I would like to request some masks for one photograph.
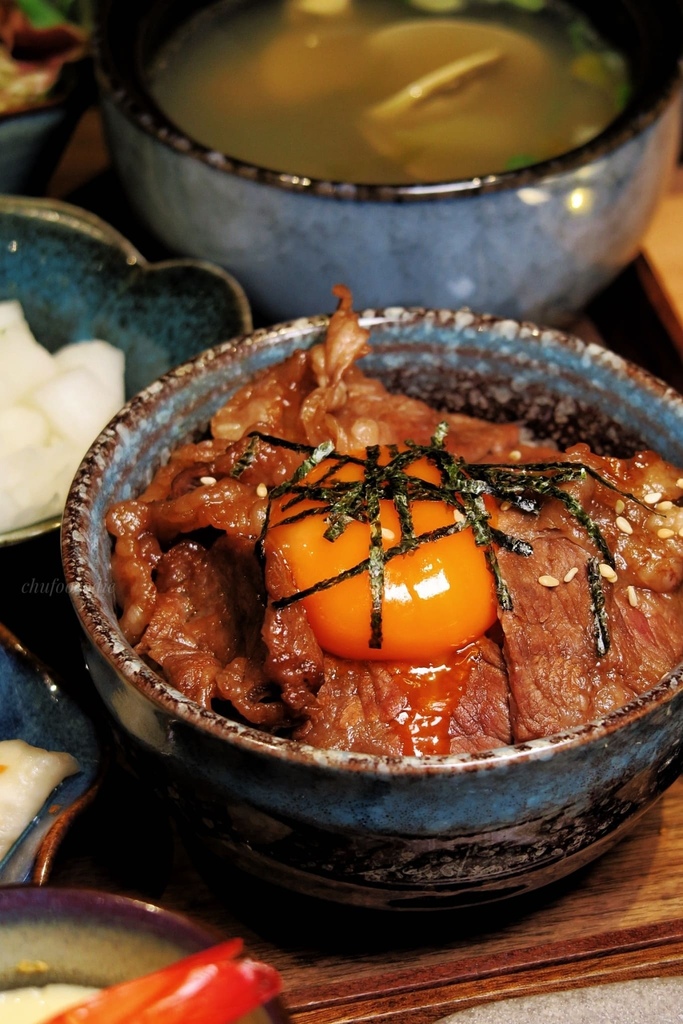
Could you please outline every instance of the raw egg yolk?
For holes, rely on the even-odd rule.
[[[405,661],[418,665],[436,664],[451,651],[462,648],[485,633],[496,619],[497,605],[494,582],[486,562],[484,549],[476,544],[470,526],[456,533],[423,543],[407,554],[397,554],[385,561],[380,647],[370,646],[372,598],[367,570],[301,599],[317,641],[324,650],[347,659]],[[272,502],[264,548],[266,558],[276,550],[290,571],[297,593],[341,574],[369,557],[370,525],[353,520],[333,542],[323,536],[329,524],[323,513],[279,525],[285,517],[323,505],[321,501],[305,499],[286,510],[291,494]],[[456,509],[442,501],[413,500],[410,505],[415,536],[453,524]],[[392,500],[380,500],[380,518],[384,551],[401,543],[401,529]],[[409,474],[438,483],[438,471],[425,459],[411,465]],[[361,468],[354,464],[347,464],[335,474],[335,479],[360,479]],[[321,467],[303,481],[314,480]]]

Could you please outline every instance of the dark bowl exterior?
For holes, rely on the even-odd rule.
[[[328,319],[321,317],[275,327],[206,353],[135,398],[93,446],[74,482],[63,523],[63,560],[71,595],[87,637],[87,659],[95,685],[116,722],[131,758],[168,800],[186,832],[216,859],[225,858],[250,872],[299,892],[368,907],[415,909],[469,906],[518,894],[563,877],[608,849],[680,773],[683,739],[680,723],[683,688],[678,670],[643,697],[598,722],[553,737],[480,755],[394,759],[320,750],[265,734],[205,711],[164,684],[132,651],[120,634],[113,605],[105,513],[111,502],[137,494],[172,447],[198,427],[254,372],[321,338]],[[470,313],[395,309],[365,312],[363,321],[371,330],[371,350],[364,367],[397,389],[427,398],[432,404],[491,418],[522,419],[563,445],[586,439],[599,451],[629,453],[648,445],[677,464],[683,464],[683,398],[612,353],[552,330]]]
[[[522,170],[464,180],[402,186],[318,180],[251,165],[196,143],[160,111],[146,89],[145,65],[164,33],[215,0],[101,0],[94,38],[96,75],[112,159],[137,216],[171,251],[209,258],[237,275],[264,323],[325,310],[330,287],[341,279],[351,287],[359,305],[413,304],[432,307],[465,305],[503,315],[562,325],[568,321],[635,256],[678,154],[681,135],[680,98],[683,16],[679,0],[574,0],[630,58],[636,83],[633,98],[624,112],[597,139],[560,157]]]

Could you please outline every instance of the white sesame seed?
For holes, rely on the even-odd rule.
[[[395,533],[391,529],[383,527],[381,532],[383,540],[391,541],[395,540]]]
[[[673,502],[669,500],[659,501],[656,506],[656,510],[660,512],[667,511],[673,508]]]
[[[509,452],[509,456],[510,460],[515,461],[520,461],[522,457],[521,451],[514,449]]]
[[[678,478],[675,485],[681,489],[683,489],[683,478]]]
[[[662,496],[661,491],[653,491],[655,492],[650,492],[644,495],[643,500],[646,504],[651,505],[655,505],[662,500]]]
[[[657,532],[657,536],[661,539],[669,539],[675,536],[675,531],[669,528],[660,528]]]
[[[541,575],[538,579],[539,584],[545,587],[549,588],[553,588],[559,585],[560,581],[556,578],[550,575]]]
[[[627,595],[629,603],[633,607],[637,607],[638,602],[637,594],[634,585],[629,585],[627,588]]]
[[[629,535],[633,533],[633,529],[631,525],[627,519],[622,516],[618,516],[616,520],[616,524],[619,530],[624,533]]]
[[[564,582],[567,583],[571,582],[578,573],[578,567],[574,566],[565,574],[564,578]]]
[[[678,531],[678,536],[683,537],[683,527],[681,527]]]
[[[216,478],[212,476],[203,476],[199,478],[202,485],[212,485],[217,482]]]
[[[621,499],[617,499],[615,506],[615,511],[618,516],[624,511],[625,507],[625,502]]]
[[[268,493],[268,489],[265,483],[262,482],[257,485],[256,489],[256,493],[259,498],[267,497]]]
[[[599,571],[601,575],[610,582],[614,582],[618,579],[617,574],[613,568],[606,563],[600,563],[599,567]]]
[[[500,506],[500,510],[504,512],[508,511],[511,507],[512,507],[510,502],[508,501],[503,501]]]
[[[464,522],[466,518],[464,514],[458,509],[453,509],[453,518],[456,523]]]

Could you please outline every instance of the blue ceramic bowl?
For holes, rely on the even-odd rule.
[[[103,521],[111,503],[137,495],[172,447],[204,425],[215,410],[254,373],[321,339],[328,318],[319,317],[274,327],[204,354],[138,396],[96,441],[76,477],[65,511],[62,539],[64,571],[86,638],[86,658],[96,687],[139,770],[164,794],[186,833],[213,859],[224,860],[295,891],[346,903],[394,909],[453,908],[516,895],[562,878],[608,849],[677,776],[681,768],[683,687],[679,670],[636,701],[594,723],[555,736],[478,755],[391,758],[316,749],[299,742],[273,737],[203,709],[171,688],[134,653],[121,635],[112,598],[110,543]],[[418,395],[436,406],[483,417],[528,422],[536,434],[566,446],[583,438],[599,451],[630,454],[645,444],[677,464],[683,465],[683,398],[615,354],[556,331],[465,312],[390,309],[363,313],[362,321],[370,330],[371,354],[362,361],[365,372],[383,378],[392,389]]]
[[[99,739],[93,723],[81,707],[50,674],[47,668],[23,648],[19,641],[0,624],[0,740],[22,739],[31,745],[49,750],[70,753],[78,762],[80,770],[63,781],[4,858],[0,859],[0,884],[31,882],[41,884],[47,881],[58,846],[75,818],[92,800],[99,787],[103,765]]]
[[[182,915],[171,912],[153,904],[94,890],[61,888],[7,887],[0,890],[0,990],[60,983],[100,988],[120,983],[163,968],[176,961],[225,940],[225,936]],[[287,1014],[280,999],[274,999],[249,1015],[250,1024],[287,1024]]]
[[[19,299],[34,335],[51,352],[72,341],[101,338],[123,350],[126,357],[125,396],[130,397],[167,370],[200,351],[251,328],[251,312],[241,286],[225,271],[198,260],[171,260],[150,265],[125,238],[96,216],[69,204],[52,200],[0,195],[0,300]],[[57,527],[59,517],[0,535],[0,547]]]
[[[77,123],[91,97],[92,90],[90,62],[84,60],[65,69],[66,82],[64,94],[60,99],[28,110],[0,115],[0,193],[28,195],[40,195],[44,192]]]
[[[239,162],[230,155],[211,151],[183,133],[156,107],[148,92],[145,69],[160,42],[187,17],[217,0],[102,0],[94,40],[96,72],[112,159],[137,216],[171,251],[208,258],[236,273],[264,323],[326,310],[330,288],[341,279],[351,287],[360,306],[414,305],[470,308],[563,326],[635,256],[680,148],[680,61],[683,50],[683,14],[678,0],[609,0],[597,6],[589,0],[573,1],[599,22],[603,34],[629,56],[635,83],[632,99],[622,114],[595,140],[558,158],[519,171],[427,185],[379,186],[304,178]]]

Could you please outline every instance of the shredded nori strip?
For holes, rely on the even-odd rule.
[[[282,510],[287,513],[276,525],[286,525],[313,516],[322,516],[328,521],[324,537],[332,543],[354,521],[370,525],[368,557],[340,573],[273,602],[273,608],[282,608],[365,572],[369,574],[371,596],[370,647],[381,648],[385,566],[392,558],[470,527],[476,544],[484,549],[487,566],[494,579],[497,601],[503,611],[513,610],[513,598],[501,572],[495,550],[499,547],[525,558],[532,554],[532,546],[522,539],[506,534],[492,525],[485,501],[488,496],[536,516],[549,498],[560,501],[593,542],[602,561],[614,568],[614,558],[597,524],[573,496],[561,488],[562,484],[583,479],[588,475],[621,495],[642,504],[637,498],[620,490],[587,465],[562,461],[510,464],[472,464],[446,450],[447,423],[440,423],[428,446],[406,441],[403,449],[390,445],[387,464],[379,464],[380,447],[368,446],[365,458],[337,453],[331,441],[314,448],[256,431],[250,434],[250,447],[235,468],[243,471],[252,455],[251,442],[256,440],[302,454],[304,460],[290,479],[272,488],[257,550],[263,560],[265,536],[271,527],[270,516],[273,500],[288,496]],[[592,557],[587,566],[596,654],[601,657],[609,650],[610,641],[605,604],[604,586],[597,557]],[[460,515],[449,525],[416,535],[410,507],[416,501],[437,501],[452,506]],[[380,501],[392,501],[401,527],[401,542],[385,549],[382,543]],[[409,474],[410,466],[424,458],[439,471],[439,484]],[[364,471],[361,480],[340,480],[336,475],[340,467],[354,463]],[[305,480],[308,473],[327,459],[330,465],[315,482]],[[301,501],[318,501],[317,506],[296,510]]]

